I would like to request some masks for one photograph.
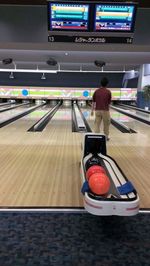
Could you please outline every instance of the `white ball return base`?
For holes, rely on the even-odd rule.
[[[83,148],[83,156],[81,162],[81,175],[83,184],[87,183],[86,177],[87,165],[90,159],[95,155],[98,161],[99,161],[101,166],[103,166],[110,180],[111,184],[108,195],[104,196],[106,197],[93,194],[90,190],[84,192],[84,206],[87,211],[92,214],[100,216],[102,215],[107,216],[111,215],[126,216],[131,216],[136,215],[139,211],[139,197],[135,189],[133,187],[132,191],[122,192],[118,189],[123,187],[127,184],[130,183],[122,171],[117,164],[111,157],[106,154],[106,140],[105,135],[92,133],[88,133],[84,135]]]

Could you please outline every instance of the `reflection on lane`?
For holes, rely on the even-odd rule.
[[[125,115],[111,109],[111,118],[112,118],[120,122],[124,123],[128,123],[133,121],[133,119]],[[88,107],[85,111],[85,109],[82,109],[82,112],[85,118],[89,121],[94,121],[94,116],[91,116],[91,110],[88,110]]]
[[[22,113],[22,112],[27,110],[29,108],[33,106],[33,105],[30,104],[25,106],[19,107],[16,109],[9,110],[5,112],[1,113],[0,114],[0,122],[1,122],[14,116],[20,114],[18,113]]]
[[[72,119],[71,116],[71,108],[65,108],[61,107],[55,114],[52,119],[53,120],[63,120],[61,121],[66,120],[71,120]]]
[[[42,118],[46,113],[50,111],[51,107],[44,106],[30,113],[22,118],[20,119],[22,120],[26,120],[24,121],[31,120],[36,120],[36,121]]]
[[[146,131],[149,130],[149,125],[143,123],[128,116],[124,114],[122,114],[118,112],[113,109],[110,109],[110,113],[112,118],[116,120],[117,120],[125,125],[130,128],[138,132],[140,132],[146,134]],[[84,116],[87,120],[90,126],[93,127],[94,123],[94,116],[91,116],[91,109],[87,108],[82,108],[82,112]]]
[[[17,105],[18,104],[8,103],[2,103],[4,104],[0,104],[0,110],[4,110],[4,109],[12,107]]]
[[[129,107],[119,106],[117,107],[121,109],[122,109],[131,113],[134,115],[138,115],[140,118],[145,119],[148,121],[150,121],[150,114],[142,112],[138,110],[130,109]]]
[[[90,120],[91,116],[91,111],[87,109],[88,110],[82,110],[82,114],[83,114],[85,118]]]
[[[44,131],[51,130],[52,127],[56,128],[59,131],[57,132],[62,132],[62,130],[66,130],[66,125],[68,128],[68,124],[70,128],[71,126],[72,117],[71,108],[65,107],[67,108],[61,107],[60,107],[56,113],[54,115],[45,128]]]
[[[32,112],[26,115],[19,119],[14,121],[13,123],[8,125],[7,127],[11,127],[11,131],[12,129],[12,128],[16,130],[27,130],[42,118],[46,113],[50,111],[51,107],[47,105],[46,107],[46,105],[41,107],[40,107]]]
[[[82,113],[84,117],[87,121],[92,131],[93,131],[94,125],[94,116],[95,118],[94,114],[92,117],[91,114],[91,109],[88,105],[87,107],[81,108]]]
[[[113,119],[118,120],[118,121],[123,123],[124,124],[128,127],[136,131],[136,132],[140,132],[145,134],[148,129],[149,131],[149,125],[143,123],[137,120],[127,116],[127,115],[122,114],[112,109],[110,109],[111,116]]]
[[[111,109],[111,113],[110,111],[111,115],[111,119],[112,118],[120,122],[124,123],[128,123],[133,121],[134,120],[130,117],[128,117],[128,116],[118,112]]]

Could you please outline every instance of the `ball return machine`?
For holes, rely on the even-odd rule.
[[[81,190],[83,194],[84,200],[84,206],[87,211],[92,214],[101,216],[102,215],[107,216],[112,215],[125,216],[129,216],[136,215],[139,211],[139,197],[134,187],[117,164],[114,159],[107,155],[106,148],[106,139],[105,135],[99,134],[90,133],[86,133],[84,137],[83,144],[83,155],[81,161],[81,168],[82,188]],[[88,169],[89,162],[93,160],[97,164],[101,165],[105,170],[110,180],[110,188],[108,194],[105,196],[96,195],[89,189],[87,180],[86,179],[86,172]]]

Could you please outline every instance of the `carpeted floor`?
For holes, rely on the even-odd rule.
[[[129,217],[119,217],[115,216],[107,217],[99,217],[84,213],[33,213],[29,212],[25,213],[9,212],[0,212],[0,266],[33,266],[37,265],[42,266],[111,266],[122,266],[126,265],[131,266],[150,266],[150,214],[138,214],[137,216]]]

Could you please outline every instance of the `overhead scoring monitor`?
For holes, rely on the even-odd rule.
[[[137,7],[137,3],[119,2],[104,1],[90,0],[52,0],[48,0],[48,42],[64,42],[87,43],[132,43],[133,39]]]
[[[56,31],[88,31],[89,29],[89,4],[72,2],[49,2],[48,10],[49,20],[49,30]]]
[[[103,4],[105,3],[96,4],[95,11],[94,31],[101,32],[133,32],[134,30],[135,19],[136,11],[136,6],[135,4],[121,3],[111,3]]]

